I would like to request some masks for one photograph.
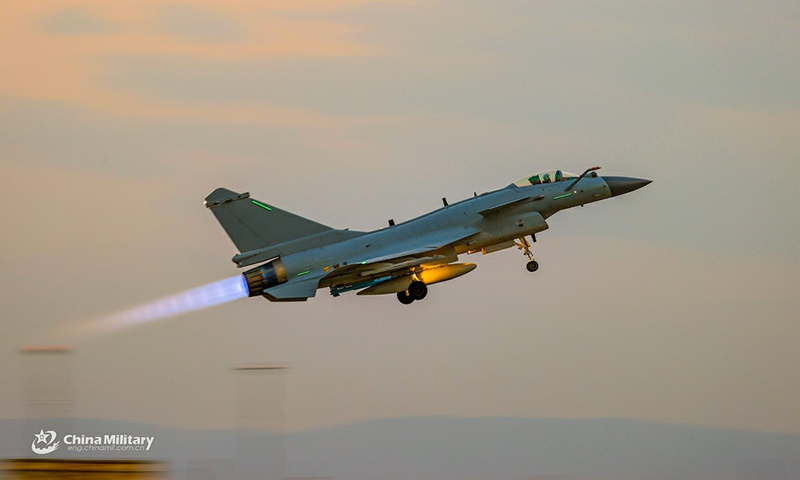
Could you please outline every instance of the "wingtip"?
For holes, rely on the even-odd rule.
[[[226,203],[231,201],[249,197],[249,192],[239,193],[220,187],[211,192],[205,199],[204,203],[207,207],[211,207]]]

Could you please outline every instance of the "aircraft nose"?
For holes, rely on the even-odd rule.
[[[628,177],[612,176],[610,177],[603,177],[611,192],[612,196],[618,196],[641,188],[651,183],[651,180]]]

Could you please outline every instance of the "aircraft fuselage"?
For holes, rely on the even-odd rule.
[[[557,212],[623,194],[647,185],[651,181],[625,177],[602,177],[593,172],[600,167],[592,167],[580,176],[550,171],[525,178],[506,187],[447,205],[421,216],[371,232],[358,232],[334,229],[249,198],[248,192],[241,194],[220,188],[207,197],[206,201],[241,252],[232,259],[241,267],[267,262],[243,274],[250,296],[262,295],[273,301],[298,301],[314,296],[318,288],[329,288],[334,296],[353,290],[360,290],[359,295],[395,293],[403,304],[426,297],[428,285],[452,279],[472,271],[476,265],[468,263],[457,263],[460,255],[480,252],[487,254],[517,245],[529,259],[527,269],[532,272],[539,269],[526,238],[549,228],[546,220]]]

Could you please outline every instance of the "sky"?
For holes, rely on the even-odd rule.
[[[575,173],[599,164],[602,174],[651,178],[654,183],[632,194],[558,213],[533,248],[541,269],[529,275],[517,250],[461,258],[479,264],[472,274],[432,287],[426,301],[403,307],[393,296],[332,298],[324,289],[306,303],[275,304],[255,297],[96,337],[70,339],[74,416],[156,424],[181,429],[225,429],[237,425],[235,364],[273,362],[285,364],[285,428],[296,432],[375,419],[438,415],[482,417],[626,418],[757,431],[799,433],[800,312],[800,89],[800,9],[796,2],[694,1],[370,1],[33,1],[0,4],[0,186],[5,198],[0,239],[0,419],[25,417],[22,346],[67,343],[52,333],[240,273],[230,259],[237,252],[202,201],[215,187],[227,187],[336,228],[370,230],[413,218],[441,205],[498,188],[536,171],[558,168]]]

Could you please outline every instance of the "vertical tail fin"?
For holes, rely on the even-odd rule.
[[[249,193],[238,193],[219,187],[206,197],[205,204],[210,209],[240,252],[245,252],[332,230],[330,227],[313,221],[250,198]]]

